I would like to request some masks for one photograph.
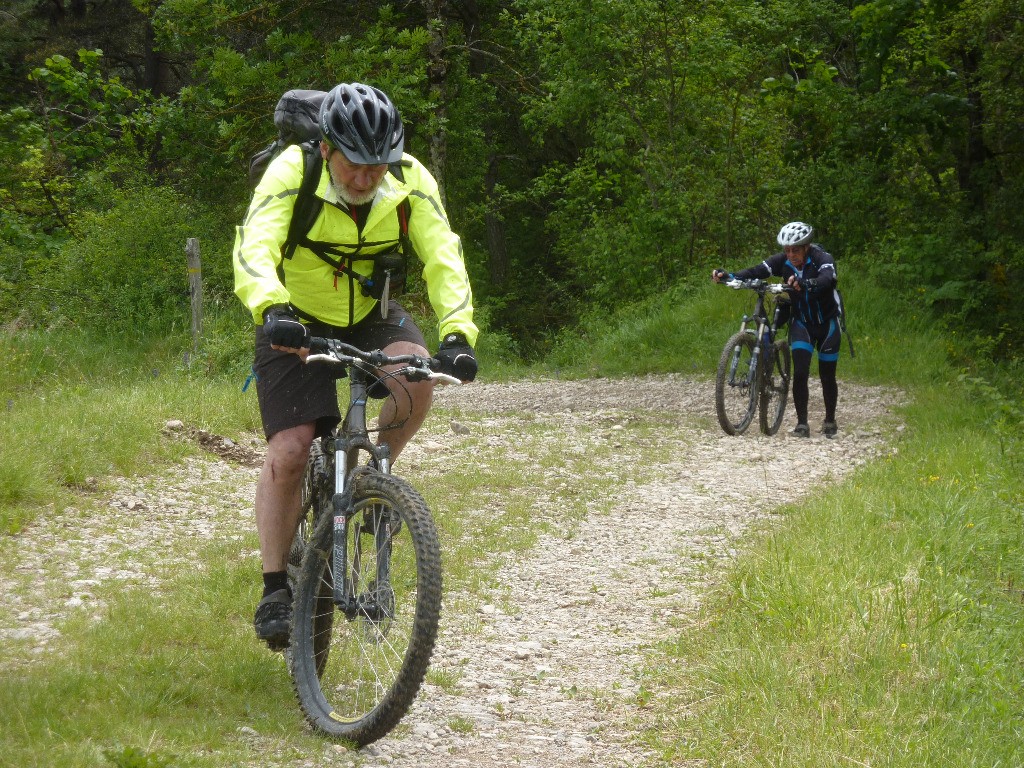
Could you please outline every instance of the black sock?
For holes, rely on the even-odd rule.
[[[263,594],[263,598],[282,589],[288,589],[287,571],[278,571],[276,572],[263,572],[263,579],[264,585]]]

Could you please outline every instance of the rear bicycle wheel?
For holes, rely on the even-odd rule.
[[[788,399],[790,377],[791,359],[789,345],[786,340],[778,340],[773,344],[770,364],[763,366],[763,380],[760,394],[759,421],[761,432],[769,436],[777,433],[783,419]]]
[[[303,562],[295,597],[291,643],[293,685],[306,719],[319,733],[365,745],[387,734],[408,711],[424,679],[436,637],[441,601],[440,547],[431,515],[421,496],[408,483],[396,477],[363,470],[353,477],[353,513],[349,521],[346,545],[347,573],[337,573],[333,561],[333,516],[327,515],[318,524]],[[335,579],[346,581],[346,593],[356,598],[348,613],[339,610],[332,598]]]
[[[301,512],[299,521],[289,554],[289,565],[298,567],[301,562],[306,546],[313,532],[321,503],[319,488],[324,476],[326,460],[319,440],[314,440],[311,445],[301,485]]]
[[[730,435],[739,435],[745,431],[753,419],[757,405],[756,371],[753,362],[753,355],[755,343],[754,335],[747,331],[740,331],[733,335],[723,349],[716,374],[716,410],[719,422],[724,431]]]

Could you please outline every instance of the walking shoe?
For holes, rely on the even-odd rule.
[[[838,431],[838,427],[836,421],[824,421],[822,427],[822,434],[828,438],[834,438]]]
[[[810,430],[808,425],[803,423],[798,423],[794,429],[789,433],[795,437],[808,438],[810,435]]]
[[[287,589],[280,589],[262,598],[258,605],[255,616],[254,623],[255,630],[258,638],[266,643],[272,651],[279,651],[288,648],[292,615],[292,598]]]

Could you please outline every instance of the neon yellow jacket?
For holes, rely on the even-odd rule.
[[[244,222],[237,228],[233,254],[236,294],[251,312],[256,323],[261,325],[263,312],[269,305],[290,303],[303,313],[335,326],[344,327],[349,324],[351,298],[353,323],[362,319],[377,308],[377,300],[363,295],[358,284],[350,291],[350,281],[311,251],[299,245],[289,260],[281,256],[305,165],[302,148],[293,144],[272,161],[258,185]],[[308,236],[310,240],[337,243],[341,252],[370,254],[393,249],[399,240],[398,205],[407,196],[411,206],[408,235],[420,261],[431,304],[439,320],[439,338],[453,332],[462,333],[470,345],[476,345],[478,330],[473,321],[472,294],[464,262],[461,241],[451,229],[439,197],[437,183],[424,166],[407,154],[403,158],[403,182],[388,172],[377,193],[361,235],[348,212],[331,187],[325,166],[316,195],[326,201]],[[368,276],[372,271],[372,260],[355,260],[353,270]]]

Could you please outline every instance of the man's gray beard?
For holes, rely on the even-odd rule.
[[[362,205],[371,202],[375,196],[380,184],[376,186],[371,190],[361,195],[352,195],[341,185],[336,183],[333,176],[329,175],[329,182],[331,187],[339,199],[349,205]]]

